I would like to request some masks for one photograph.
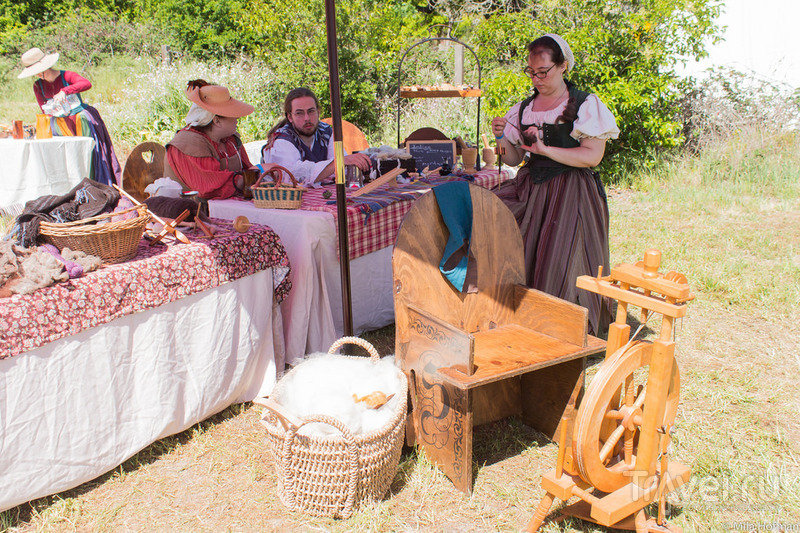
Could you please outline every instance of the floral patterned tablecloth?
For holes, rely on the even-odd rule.
[[[169,243],[150,247],[148,241],[141,240],[136,258],[123,263],[107,265],[80,278],[46,287],[28,295],[17,295],[0,299],[0,359],[16,355],[89,328],[105,324],[119,317],[154,308],[269,268],[273,268],[273,288],[276,301],[281,302],[291,288],[289,260],[277,234],[266,226],[253,225],[244,234],[233,233],[211,240],[202,240],[189,233],[190,244]]]

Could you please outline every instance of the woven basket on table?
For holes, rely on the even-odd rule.
[[[291,172],[282,166],[275,165],[273,168],[265,172],[264,176],[271,175],[274,181],[270,183],[262,183],[263,176],[251,187],[254,205],[259,208],[297,209],[301,206],[303,194],[307,188],[298,185],[297,181]],[[287,174],[292,182],[291,186],[282,184],[283,173]]]
[[[362,501],[369,499],[379,499],[384,496],[396,474],[405,435],[407,380],[401,370],[397,369],[401,390],[396,393],[399,398],[389,422],[377,430],[362,434],[352,434],[344,423],[331,416],[319,415],[296,418],[280,405],[281,396],[285,395],[282,384],[299,366],[287,374],[277,385],[270,399],[258,401],[266,408],[261,421],[268,433],[268,441],[274,457],[278,480],[278,493],[281,500],[290,510],[304,512],[317,516],[348,518]],[[370,343],[357,337],[343,337],[333,344],[328,353],[332,354],[342,345],[348,343],[356,344],[368,350],[373,363],[380,361],[378,353]],[[336,434],[323,436],[308,436],[297,433],[302,426],[315,422],[329,424],[338,430]]]
[[[100,257],[106,262],[113,263],[125,261],[135,256],[137,252],[138,246],[146,226],[150,219],[146,206],[140,205],[125,210],[103,214],[67,223],[57,223],[41,222],[39,230],[40,238],[61,250],[66,247]],[[127,214],[136,210],[138,216],[131,218],[114,222],[98,223],[99,221]]]

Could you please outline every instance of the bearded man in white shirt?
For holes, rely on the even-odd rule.
[[[334,153],[333,130],[331,126],[319,120],[319,103],[315,94],[309,88],[301,87],[289,92],[284,102],[284,118],[268,132],[268,141],[262,149],[262,164],[273,163],[284,167],[290,171],[298,181],[307,186],[317,186],[322,182],[334,177]],[[371,164],[368,155],[356,153],[344,156],[344,165],[355,165],[365,173],[369,172]]]

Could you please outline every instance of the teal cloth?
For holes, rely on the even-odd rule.
[[[434,193],[444,222],[449,232],[449,236],[439,268],[448,281],[460,292],[476,292],[475,280],[475,260],[470,250],[470,242],[472,233],[473,213],[472,202],[468,182],[458,181],[443,184],[433,188]]]

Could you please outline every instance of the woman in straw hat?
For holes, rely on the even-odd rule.
[[[243,171],[247,169],[258,169],[250,161],[237,131],[238,119],[254,112],[253,106],[232,98],[226,87],[209,84],[203,80],[194,80],[187,83],[186,96],[192,103],[185,119],[187,126],[178,131],[167,145],[167,155],[164,174],[178,181],[185,187],[197,191],[202,199],[221,199],[228,198],[241,191],[243,186]]]
[[[38,48],[33,48],[22,54],[21,61],[24,68],[17,78],[38,77],[33,86],[34,92],[40,107],[44,113],[51,115],[51,130],[54,136],[86,136],[94,138],[95,144],[92,156],[93,179],[107,185],[115,183],[121,185],[121,169],[106,126],[99,113],[95,108],[83,102],[80,93],[89,90],[92,86],[91,82],[74,72],[53,69],[59,57],[58,53],[46,54]]]
[[[499,186],[496,193],[515,215],[523,237],[527,285],[586,307],[589,312],[590,330],[598,335],[610,318],[608,303],[599,296],[577,289],[575,283],[577,276],[595,273],[601,264],[607,272],[609,264],[608,232],[609,216],[604,189],[598,175],[590,169],[602,161],[606,140],[616,138],[619,133],[614,116],[597,96],[575,88],[563,78],[574,67],[574,57],[567,43],[557,34],[547,34],[528,44],[528,61],[524,72],[532,79],[533,95],[512,107],[504,117],[492,119],[492,128],[498,144],[506,150],[502,161],[509,165],[519,165],[527,154],[528,159],[515,178]]]

